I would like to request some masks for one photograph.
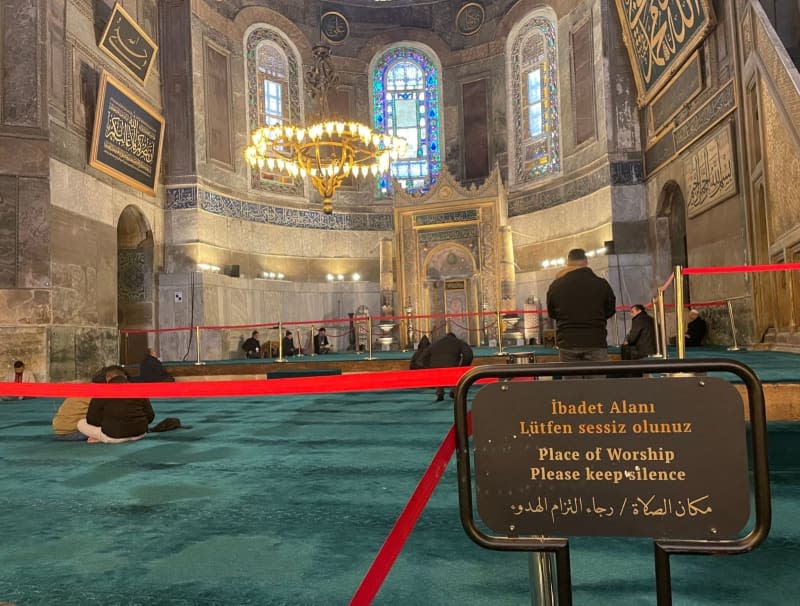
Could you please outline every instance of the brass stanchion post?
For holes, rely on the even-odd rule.
[[[660,329],[662,350],[661,352],[663,360],[668,358],[668,342],[666,326],[666,315],[663,291],[658,291],[658,303],[659,309],[658,309]]]
[[[372,323],[371,314],[367,313],[367,328],[368,350],[368,356],[364,359],[369,360],[374,360],[372,346]]]
[[[674,270],[675,274],[674,280],[675,288],[676,321],[677,327],[676,340],[678,359],[684,359],[685,355],[684,320],[684,299],[682,269],[681,265],[676,265]]]
[[[280,321],[278,324],[278,337],[277,335],[278,343],[278,351],[279,355],[275,362],[283,363],[287,361],[283,356],[283,335],[282,324]]]
[[[314,346],[315,344],[315,336],[314,331],[315,327],[312,323],[310,330],[311,342],[311,351],[310,356],[316,356],[316,350]]]
[[[655,337],[656,338],[657,352],[656,357],[663,357],[662,348],[663,347],[661,331],[659,320],[658,300],[655,296],[651,301],[653,308],[653,318]]]
[[[502,336],[502,327],[501,314],[500,309],[496,310],[497,332],[498,350],[495,355],[500,356],[505,355],[503,351]]]
[[[196,347],[196,360],[195,365],[203,365],[203,362],[201,360],[201,352],[200,333],[200,329],[199,325],[195,327],[196,335],[195,333]]]

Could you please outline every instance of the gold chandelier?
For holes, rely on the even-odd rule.
[[[294,177],[308,178],[322,197],[324,214],[333,213],[332,197],[345,179],[351,176],[360,178],[373,177],[388,171],[392,160],[402,157],[406,152],[406,143],[404,139],[376,132],[360,122],[323,119],[307,127],[289,124],[277,124],[256,129],[251,134],[251,144],[244,151],[245,158],[252,169],[279,171]],[[328,113],[327,97],[329,89],[338,82],[330,58],[330,48],[320,45],[313,48],[315,61],[306,75],[305,80],[310,97],[319,99],[323,116]]]

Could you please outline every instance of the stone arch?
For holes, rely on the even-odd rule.
[[[688,252],[686,222],[686,205],[683,193],[678,183],[671,179],[662,188],[657,201],[656,216],[656,248],[659,261],[663,260],[665,267],[658,267],[658,279],[666,278],[676,265],[687,266],[688,262]],[[688,285],[688,279],[684,285],[685,300],[690,301]]]
[[[119,329],[152,329],[155,325],[154,241],[152,230],[143,212],[136,205],[128,205],[120,214],[117,225],[117,312]],[[123,336],[120,345],[120,356],[123,363],[140,362],[148,343],[147,334]]]
[[[480,290],[480,280],[477,261],[472,251],[464,245],[454,242],[444,242],[432,248],[425,256],[422,265],[424,300],[426,313],[436,316],[443,315],[445,319],[435,318],[427,323],[427,332],[434,341],[450,330],[467,342],[477,342],[471,335],[477,335],[478,322],[475,317],[458,315],[478,311],[478,294]]]

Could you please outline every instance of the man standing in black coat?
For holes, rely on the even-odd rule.
[[[422,368],[445,368],[471,365],[473,358],[472,348],[450,331],[443,337],[422,351],[419,357],[419,362]],[[444,401],[444,386],[436,389],[437,401]],[[452,390],[450,396],[454,396]]]
[[[556,320],[556,343],[561,361],[602,361],[608,358],[606,321],[615,314],[616,299],[612,289],[606,280],[596,275],[588,266],[588,261],[584,249],[574,249],[569,252],[567,266],[550,286],[547,293],[547,308],[549,317]]]
[[[656,353],[656,346],[655,331],[653,319],[645,310],[644,306],[640,304],[636,304],[631,307],[631,329],[626,339],[626,343],[629,347],[629,355],[626,359],[642,359],[652,354]]]

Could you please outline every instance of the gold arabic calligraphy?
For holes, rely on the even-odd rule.
[[[139,49],[142,45],[142,40],[140,36],[133,37],[127,36],[121,33],[122,23],[113,26],[110,34],[107,39],[108,45],[114,49],[118,58],[126,62],[135,70],[145,71],[150,60],[150,53],[147,47]],[[121,15],[118,19],[122,19]]]
[[[647,498],[643,497],[625,498],[616,508],[612,505],[604,505],[598,504],[596,498],[592,496],[591,503],[584,506],[583,497],[553,498],[539,497],[533,502],[513,504],[510,507],[513,515],[518,516],[525,514],[549,514],[554,525],[558,516],[563,516],[585,514],[601,518],[614,516],[623,517],[627,515],[651,517],[658,516],[672,516],[676,518],[693,517],[707,515],[713,511],[709,501],[710,495],[706,494],[695,498],[675,499],[669,498],[657,499],[654,494]]]
[[[691,36],[708,18],[701,0],[620,0],[625,13],[625,17],[645,87],[649,86],[675,56],[679,52],[683,49]]]

